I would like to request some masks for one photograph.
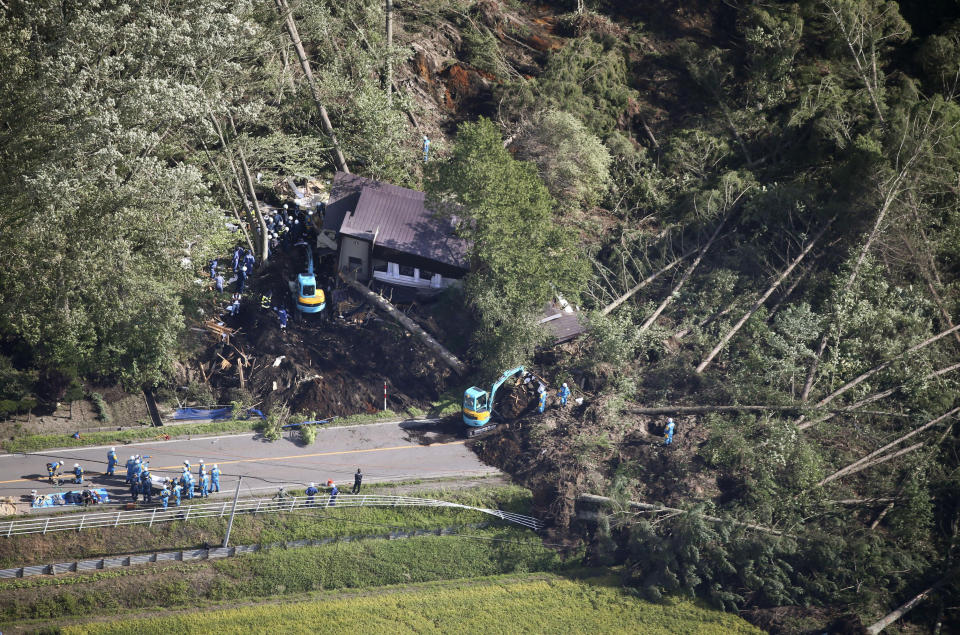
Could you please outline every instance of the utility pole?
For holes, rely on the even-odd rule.
[[[229,542],[239,495],[240,487],[242,480],[242,474],[238,479],[233,503],[226,533],[222,546],[222,547],[227,549]]]
[[[385,80],[386,86],[386,92],[388,99],[388,105],[392,104],[392,63],[391,59],[393,32],[393,0],[385,0],[386,26],[386,46],[387,50],[386,67],[386,76]]]

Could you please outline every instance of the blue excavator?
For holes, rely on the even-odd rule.
[[[298,274],[295,284],[291,281],[291,291],[295,296],[297,309],[303,313],[318,313],[325,308],[325,295],[322,289],[318,289],[314,273],[313,256],[311,246],[304,242],[296,243],[305,247],[306,255],[306,272]]]
[[[465,390],[462,409],[462,418],[467,427],[467,437],[473,437],[493,429],[497,426],[493,419],[494,412],[494,403],[497,391],[506,381],[516,376],[518,385],[525,382],[529,387],[541,384],[540,380],[531,383],[532,374],[525,372],[524,366],[519,366],[503,373],[493,384],[489,392],[477,386],[473,386]]]

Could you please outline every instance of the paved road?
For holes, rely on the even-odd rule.
[[[499,473],[496,469],[481,463],[456,435],[444,433],[432,422],[392,422],[320,429],[313,445],[305,447],[288,438],[272,443],[252,434],[148,442],[116,446],[120,463],[116,477],[105,477],[106,457],[109,446],[52,450],[29,454],[0,455],[0,496],[20,496],[35,488],[40,493],[62,490],[47,483],[45,464],[54,459],[63,460],[68,472],[77,461],[84,467],[87,486],[106,487],[112,496],[117,495],[129,500],[122,465],[132,453],[148,456],[153,475],[180,474],[185,458],[190,461],[194,475],[201,457],[209,469],[215,463],[220,466],[222,495],[232,495],[239,475],[244,476],[241,493],[246,495],[269,493],[281,486],[304,487],[312,481],[323,485],[330,478],[347,491],[352,485],[354,472],[359,466],[364,474],[364,483],[456,476],[471,476]]]

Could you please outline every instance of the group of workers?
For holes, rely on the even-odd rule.
[[[196,482],[191,474],[189,461],[185,460],[183,470],[179,478],[167,478],[162,483],[160,495],[163,508],[167,508],[172,496],[176,505],[180,506],[182,496],[193,499],[196,485],[199,490],[199,497],[206,497],[211,493],[220,491],[220,470],[216,463],[208,472],[202,458],[198,466]],[[132,501],[137,503],[142,496],[145,503],[152,503],[154,485],[148,462],[149,456],[131,455],[125,464],[126,472],[125,483],[129,485]],[[51,484],[62,485],[63,460],[47,463],[48,479]],[[107,455],[107,467],[106,476],[115,476],[119,461],[115,447],[111,447]],[[75,484],[82,484],[84,471],[80,464],[75,462],[73,472],[74,476],[71,482]]]
[[[188,460],[184,460],[181,474],[179,478],[169,478],[164,481],[160,492],[161,502],[164,509],[168,508],[171,497],[176,506],[180,505],[184,495],[189,499],[193,499],[195,494],[195,484],[199,490],[199,497],[204,498],[213,493],[220,491],[220,478],[221,474],[218,465],[214,464],[208,473],[203,460],[201,458],[197,471],[196,482],[191,472],[191,466]]]
[[[538,388],[539,398],[538,411],[541,415],[546,410],[547,393],[546,387],[541,383]],[[568,384],[564,382],[557,394],[560,400],[560,406],[565,408],[571,393]]]
[[[266,223],[271,250],[275,250],[282,245],[285,250],[289,250],[291,246],[303,239],[310,242],[316,239],[316,231],[314,225],[314,213],[322,215],[325,211],[325,203],[320,202],[315,209],[305,211],[298,208],[291,210],[289,203],[284,203],[282,210],[277,209],[273,215],[267,216]]]
[[[163,480],[159,496],[164,509],[168,508],[172,498],[175,505],[180,506],[183,497],[193,499],[197,490],[200,498],[205,498],[211,493],[220,492],[220,481],[221,473],[217,463],[208,471],[202,458],[197,469],[196,481],[192,475],[190,460],[184,460],[181,474],[178,478],[170,477]],[[151,503],[153,498],[153,481],[148,462],[149,456],[131,455],[125,464],[126,472],[125,482],[130,486],[130,494],[134,503],[138,502],[142,495],[145,503]],[[48,476],[50,483],[62,484],[62,474],[63,460],[47,463]],[[107,467],[106,476],[115,476],[119,461],[115,447],[111,447],[107,455]],[[327,484],[330,489],[329,505],[334,506],[339,491],[332,480],[328,480]],[[354,476],[353,495],[360,492],[363,475],[359,467]],[[75,462],[73,484],[83,484],[83,468]],[[320,491],[313,482],[306,490],[309,505],[314,503],[314,498]],[[278,495],[285,496],[282,486]]]
[[[48,480],[50,484],[54,484],[61,485],[63,481],[63,469],[64,463],[61,459],[60,461],[50,462],[46,465],[48,473]],[[82,467],[76,462],[73,468],[73,477],[70,481],[75,484],[82,484],[84,471]]]

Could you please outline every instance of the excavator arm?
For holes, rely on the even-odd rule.
[[[494,402],[496,392],[503,383],[513,376],[524,372],[524,366],[521,365],[503,373],[497,381],[492,386],[490,394],[490,401],[491,407]]]

